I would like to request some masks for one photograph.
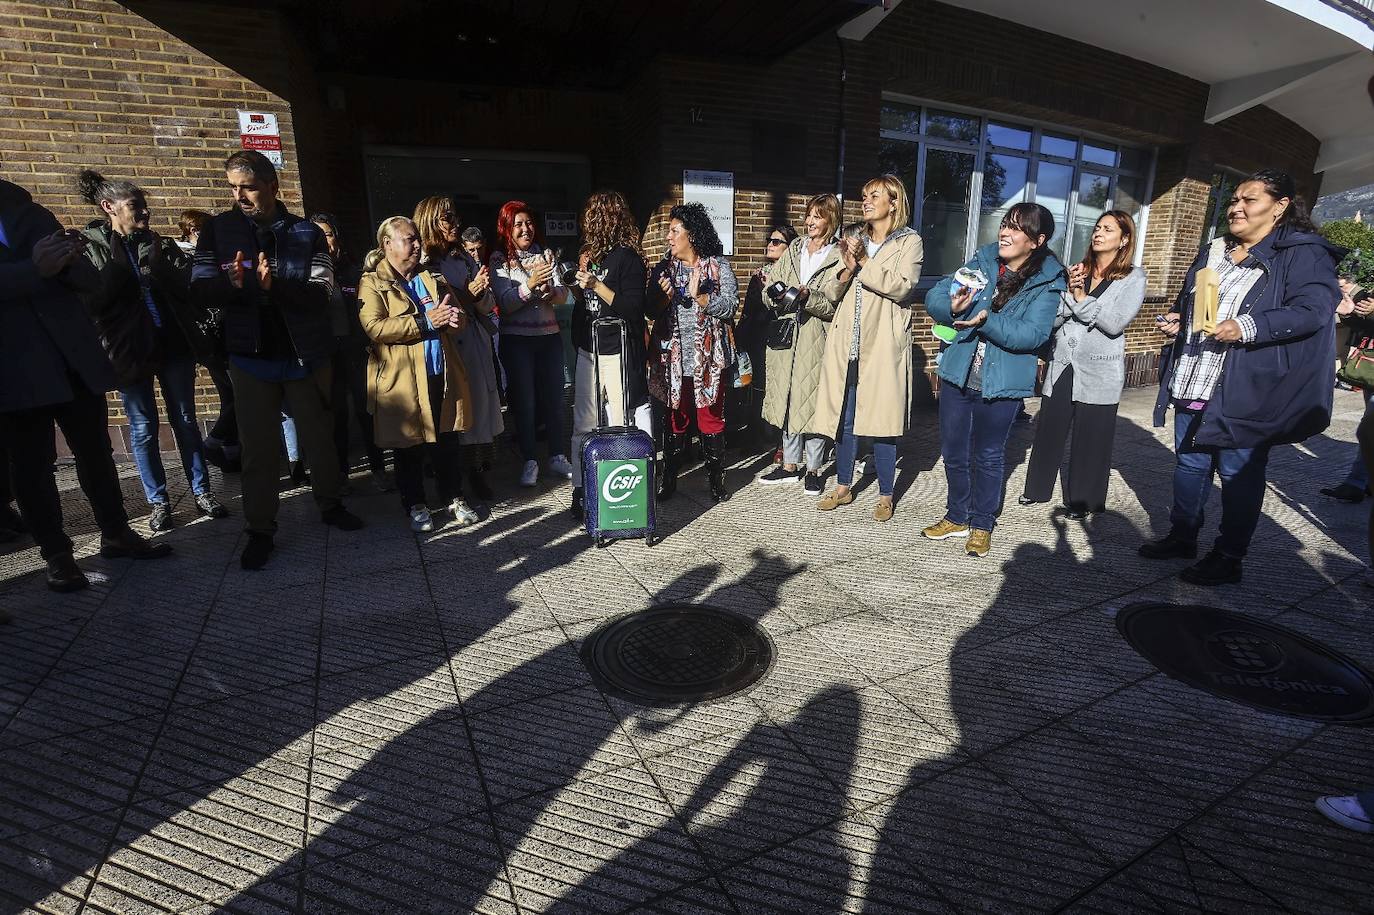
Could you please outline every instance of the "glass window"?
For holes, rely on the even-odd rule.
[[[1077,158],[1078,145],[1077,138],[1046,132],[1041,137],[1040,150],[1042,154],[1067,158]]]
[[[885,103],[881,109],[880,130],[893,131],[914,135],[920,134],[920,109],[916,107]]]
[[[1063,241],[1066,236],[1065,227],[1068,217],[1068,210],[1074,175],[1074,167],[1057,163],[1043,162],[1039,165],[1035,193],[1035,201],[1048,209],[1055,219],[1055,231],[1050,243],[1052,248],[1061,259],[1065,258]]]
[[[1068,255],[1071,261],[1081,260],[1089,248],[1093,230],[1098,219],[1107,209],[1110,181],[1108,176],[1085,172],[1080,175],[1078,189],[1078,199],[1073,218],[1073,233],[1068,250]]]
[[[1113,208],[1123,210],[1135,217],[1140,213],[1145,203],[1144,198],[1144,179],[1125,175],[1118,177],[1116,191],[1113,203]]]
[[[1031,147],[1031,141],[1032,133],[1030,129],[1012,125],[989,122],[987,132],[987,141],[989,145],[1029,151]]]
[[[879,149],[879,169],[881,174],[893,174],[901,179],[909,192],[915,191],[916,183],[916,164],[919,145],[910,142],[886,138],[881,138]]]
[[[938,277],[953,272],[966,262],[966,240],[970,210],[970,188],[975,159],[974,153],[928,147],[926,151],[924,182],[920,204],[920,224],[918,230],[924,242],[925,260],[922,270],[923,274]]]
[[[1229,229],[1229,223],[1226,217],[1226,211],[1230,201],[1242,177],[1237,173],[1223,170],[1213,173],[1208,205],[1210,217],[1208,225],[1204,228],[1202,242],[1207,245],[1218,236],[1226,233]]]
[[[1105,145],[1093,142],[1085,141],[1083,147],[1083,158],[1085,162],[1113,167],[1117,166],[1117,147]]]
[[[981,118],[955,113],[929,110],[926,133],[930,136],[950,139],[974,144],[978,143],[980,136]]]
[[[976,244],[981,246],[995,240],[1003,217],[1010,207],[1025,200],[1029,161],[1023,157],[995,154],[987,157],[984,167],[978,232]]]
[[[1129,147],[1123,147],[1120,151],[1120,163],[1119,167],[1123,169],[1142,173],[1148,170],[1151,158],[1149,150]]]

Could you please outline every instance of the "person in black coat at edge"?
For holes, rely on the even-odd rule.
[[[349,422],[350,412],[361,429],[371,476],[379,491],[388,492],[392,487],[386,476],[384,453],[374,442],[372,417],[367,408],[367,377],[368,353],[371,343],[362,329],[359,318],[358,290],[363,266],[343,249],[336,219],[328,213],[317,213],[309,218],[321,231],[334,266],[335,284],[331,299],[331,323],[337,346],[332,359],[333,379],[331,399],[334,413],[334,440],[339,463],[346,478],[350,469],[349,450],[350,439]]]
[[[1200,561],[1179,573],[1182,580],[1205,587],[1241,581],[1243,560],[1261,515],[1268,455],[1273,445],[1299,442],[1327,428],[1332,414],[1335,347],[1335,310],[1340,298],[1335,267],[1345,252],[1318,236],[1290,175],[1276,170],[1261,170],[1239,184],[1227,210],[1229,231],[1202,251],[1188,272],[1174,311],[1164,316],[1159,329],[1175,339],[1162,367],[1154,422],[1163,427],[1167,407],[1174,405],[1176,461],[1170,531],[1164,538],[1143,544],[1138,551],[1147,559],[1194,558],[1213,473],[1222,476],[1222,518],[1214,548]],[[1218,272],[1219,297],[1214,331],[1191,330],[1196,273],[1205,266]]]
[[[611,426],[631,424],[652,435],[652,416],[646,380],[646,267],[635,220],[622,194],[614,191],[598,191],[589,197],[580,216],[584,246],[580,253],[572,327],[573,342],[577,355],[571,450],[574,486],[571,511],[581,521],[584,511],[582,449],[592,429],[601,424],[601,406]],[[592,346],[592,323],[597,317],[618,318],[625,322],[629,352],[622,354],[619,333],[603,328],[599,340],[601,390],[596,390]],[[622,388],[622,362],[629,391]],[[627,402],[632,414],[627,418],[624,413]]]
[[[265,566],[273,549],[278,506],[280,416],[284,401],[297,425],[315,499],[324,523],[345,530],[358,530],[364,521],[345,509],[340,499],[343,477],[334,449],[331,398],[334,339],[330,318],[330,300],[335,283],[333,265],[323,236],[314,224],[290,213],[278,202],[279,185],[275,168],[261,152],[240,149],[229,156],[224,166],[235,207],[214,217],[201,231],[192,268],[192,293],[202,307],[220,309],[242,447],[242,504],[248,541],[241,556],[241,567],[252,571]]]
[[[765,337],[771,314],[765,299],[766,292],[765,269],[777,262],[799,234],[790,224],[780,223],[766,233],[764,249],[765,263],[752,273],[735,322],[735,346],[749,355],[753,372],[751,384],[743,388],[734,388],[726,394],[734,401],[746,400],[737,410],[744,418],[741,426],[745,431],[745,446],[752,451],[774,443],[778,430],[773,430],[762,417],[764,394],[767,382]]]
[[[56,445],[53,424],[57,422],[75,459],[78,477],[101,532],[101,555],[111,558],[153,559],[171,555],[170,545],[149,543],[130,528],[108,434],[105,393],[115,388],[114,370],[76,293],[93,294],[98,281],[93,268],[82,256],[85,240],[77,231],[64,231],[50,211],[35,203],[25,189],[0,179],[0,435],[9,445],[18,505],[48,567],[47,586],[62,593],[87,587],[89,582],[72,557],[73,544],[63,530],[62,506],[55,478]]]

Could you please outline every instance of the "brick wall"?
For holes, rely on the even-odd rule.
[[[0,175],[27,188],[66,225],[80,227],[96,216],[91,206],[78,197],[74,180],[79,169],[93,167],[108,177],[132,179],[148,192],[155,230],[175,235],[175,219],[188,207],[218,212],[229,203],[222,166],[224,156],[239,145],[238,109],[268,111],[278,115],[287,167],[281,172],[283,200],[298,207],[300,198],[292,112],[285,99],[112,0],[6,0],[0,7],[0,108],[18,115],[0,120]],[[195,12],[203,28],[214,31],[221,46],[245,49],[275,39],[280,27],[272,13],[207,6]],[[202,421],[216,415],[218,399],[203,369],[198,379],[197,404]],[[115,394],[110,400],[115,450],[127,454],[127,420]],[[184,13],[183,5],[162,3],[163,10]],[[164,423],[165,447],[171,448],[171,437]]]

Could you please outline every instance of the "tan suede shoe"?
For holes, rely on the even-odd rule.
[[[942,519],[937,523],[925,528],[922,532],[923,538],[934,540],[967,537],[969,533],[969,527],[965,525],[958,525],[946,519]]]
[[[875,521],[880,522],[886,522],[892,518],[894,511],[894,504],[892,498],[880,498],[874,508],[873,516]]]
[[[819,511],[830,511],[840,506],[851,504],[854,500],[853,490],[849,490],[842,495],[837,495],[837,490],[832,490],[817,501],[817,507]]]
[[[969,556],[982,557],[988,553],[991,545],[991,532],[986,530],[973,529],[969,532],[966,544],[966,551]]]

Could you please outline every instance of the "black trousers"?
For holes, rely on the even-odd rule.
[[[426,504],[424,480],[424,461],[428,455],[433,467],[437,493],[444,506],[462,496],[463,451],[460,432],[439,433],[437,443],[424,443],[401,449],[394,449],[395,479],[403,509],[408,512],[412,506]],[[431,376],[429,380],[429,394],[432,414],[436,419],[441,415],[443,398],[443,378]]]
[[[7,439],[4,433],[3,424],[0,422],[0,509],[9,506],[14,500],[11,478],[10,450]]]
[[[222,363],[206,367],[216,389],[220,404],[220,413],[209,431],[209,435],[226,444],[239,444],[239,437],[234,390],[227,365]]]
[[[114,464],[108,430],[105,396],[88,391],[74,375],[70,381],[76,396],[70,402],[0,414],[0,433],[8,442],[18,505],[44,560],[72,552],[72,542],[64,532],[61,501],[55,478],[56,446],[53,422],[60,427],[75,460],[79,484],[92,508],[97,525],[105,535],[118,535],[129,528],[118,475]]]
[[[358,342],[349,338],[340,338],[333,356],[333,369],[332,400],[334,416],[334,440],[340,466],[346,476],[351,467],[349,456],[350,433],[349,426],[350,411],[362,432],[370,470],[381,473],[384,469],[384,453],[375,445],[373,420],[367,409],[367,352]]]
[[[1119,404],[1086,404],[1072,401],[1073,369],[1070,365],[1056,380],[1050,397],[1042,400],[1024,491],[1026,497],[1039,501],[1049,501],[1062,463],[1065,447],[1071,437],[1069,466],[1062,490],[1064,504],[1070,509],[1088,512],[1104,512],[1110,476],[1116,416]]]

